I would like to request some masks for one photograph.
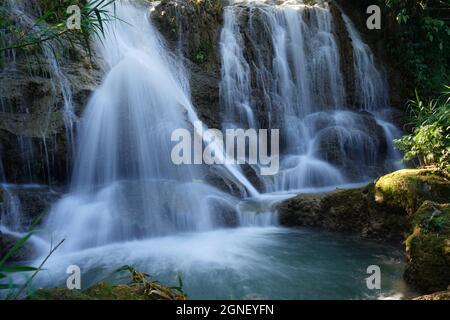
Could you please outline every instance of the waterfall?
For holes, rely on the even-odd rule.
[[[349,17],[344,14],[341,14],[352,42],[355,74],[356,83],[355,84],[357,96],[357,103],[362,110],[375,111],[378,109],[387,108],[389,104],[388,97],[388,88],[386,80],[376,63],[375,58],[369,46],[365,44]]]
[[[340,48],[334,32],[336,22],[327,3],[318,1],[316,5],[307,5],[301,1],[234,1],[224,9],[224,23],[220,43],[222,62],[222,75],[221,90],[223,115],[222,120],[223,127],[281,128],[281,172],[275,177],[259,177],[266,192],[301,190],[307,188],[317,188],[369,180],[392,166],[383,159],[382,153],[392,161],[397,160],[392,149],[391,136],[393,125],[386,127],[386,119],[380,119],[379,111],[388,107],[388,93],[386,81],[370,50],[347,17],[343,16],[353,48],[356,93],[358,110],[346,105],[345,76],[341,70]]]
[[[67,239],[62,250],[73,251],[107,244],[113,242],[137,239],[186,231],[205,231],[221,225],[223,219],[236,217],[237,199],[206,183],[207,169],[201,166],[175,166],[171,160],[171,134],[176,129],[184,128],[197,133],[192,124],[198,119],[190,100],[189,87],[183,67],[166,48],[159,34],[152,25],[145,7],[121,1],[116,7],[116,13],[121,19],[111,24],[100,52],[108,67],[107,72],[101,85],[92,96],[81,119],[76,160],[72,180],[71,193],[53,206],[45,225],[52,235]],[[244,185],[250,193],[256,193],[251,185],[236,168],[228,167],[229,174]]]

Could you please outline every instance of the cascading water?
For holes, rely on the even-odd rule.
[[[102,54],[108,65],[109,69],[102,84],[95,93],[88,104],[80,127],[79,148],[72,181],[72,193],[55,205],[46,224],[47,228],[61,237],[68,238],[63,250],[77,250],[115,242],[185,231],[206,231],[218,224],[219,216],[214,217],[212,213],[226,210],[234,212],[236,199],[203,182],[205,175],[204,169],[198,166],[175,166],[171,160],[171,133],[178,128],[192,129],[192,122],[197,119],[189,98],[188,87],[182,67],[167,50],[142,8],[126,3],[120,3],[115,10],[122,20],[132,21],[132,26],[119,22],[113,24],[104,42]]]
[[[71,160],[73,156],[75,143],[74,143],[77,119],[72,100],[72,91],[71,84],[65,73],[58,62],[58,58],[62,58],[63,54],[59,51],[59,46],[55,41],[52,40],[42,43],[43,63],[48,64],[48,70],[53,94],[61,94],[63,102],[63,108],[62,113],[66,131],[67,149],[67,172],[71,171]],[[5,4],[7,10],[13,14],[19,26],[25,26],[30,29],[38,27],[36,23],[39,16],[41,16],[39,1],[31,0],[7,0]],[[50,162],[50,155],[47,147],[48,131],[51,120],[52,112],[60,106],[49,104],[41,129],[40,135],[43,141],[45,157],[45,167],[47,174],[48,184],[52,183],[51,174],[52,166]],[[30,138],[19,136],[18,141],[21,151],[22,161],[27,168],[29,179],[29,183],[33,182],[33,173],[31,168],[34,161],[33,156],[33,147]],[[16,55],[15,50],[8,50],[12,53],[6,59],[9,68],[15,68],[16,60]],[[6,110],[2,108],[4,113],[12,110]]]
[[[238,1],[225,8],[223,29],[221,37],[223,114],[223,127],[258,127],[281,128],[281,169],[279,174],[273,177],[259,177],[267,192],[295,190],[316,187],[322,187],[367,180],[383,170],[384,166],[390,167],[379,156],[386,148],[391,156],[392,143],[386,141],[393,136],[392,126],[380,126],[377,118],[368,113],[355,112],[347,106],[343,75],[340,69],[339,45],[333,32],[335,22],[327,3],[311,6],[299,1],[272,2],[268,1]],[[389,105],[386,82],[376,66],[373,55],[349,20],[344,16],[354,52],[355,86],[359,109],[375,113]],[[247,61],[245,57],[252,57],[253,61]]]

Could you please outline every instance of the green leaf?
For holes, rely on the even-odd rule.
[[[0,268],[0,271],[4,273],[8,273],[25,272],[30,272],[38,270],[36,269],[38,268],[27,266],[19,266],[11,265],[13,266],[9,266]]]

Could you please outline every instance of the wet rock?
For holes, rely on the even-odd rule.
[[[26,244],[13,254],[8,261],[11,262],[25,261],[30,259],[34,257],[34,250],[33,246],[29,244]],[[14,245],[17,241],[19,239],[11,235],[0,232],[0,259],[2,259]]]
[[[409,224],[407,218],[378,210],[374,200],[374,186],[372,184],[367,187],[347,190],[342,190],[336,189],[335,191],[321,194],[310,194],[300,195],[284,202],[279,206],[278,211],[280,223],[287,226],[299,226],[318,227],[326,230],[356,234],[363,238],[382,240],[394,240],[399,241],[403,239],[408,229]]]
[[[72,147],[67,138],[65,103],[70,101],[64,99],[64,88],[70,96],[71,102],[75,116],[73,120],[75,127],[77,122],[76,116],[80,115],[89,96],[99,83],[102,72],[93,62],[97,58],[89,59],[83,49],[76,47],[61,49],[58,74],[55,73],[52,63],[42,52],[37,52],[32,57],[26,56],[21,52],[17,52],[15,61],[6,63],[5,67],[0,71],[0,100],[2,107],[0,111],[0,155],[7,181],[13,183],[30,183],[28,182],[59,184],[67,182],[72,159]]]
[[[385,168],[379,165],[385,162],[387,153],[387,148],[386,137],[383,128],[379,126],[375,119],[371,114],[362,112],[345,112],[345,118],[348,119],[344,124],[340,121],[331,123],[320,130],[316,138],[316,156],[340,168],[343,173],[353,180],[359,179],[363,176],[378,176],[384,172]]]
[[[450,181],[432,170],[417,170],[409,169],[395,172],[380,178],[374,183],[362,188],[347,190],[336,190],[332,192],[314,195],[299,195],[280,204],[278,211],[280,222],[288,226],[310,226],[323,228],[328,230],[355,233],[364,238],[381,239],[404,240],[414,225],[412,214],[424,201],[429,200],[444,203],[450,199]]]
[[[45,216],[51,205],[57,201],[62,195],[63,190],[51,189],[45,186],[4,186],[0,188],[0,219],[11,219],[10,215],[18,214],[20,221],[17,221],[19,224],[18,228],[23,231],[26,231],[36,218],[42,214]],[[1,221],[6,223],[7,226],[9,221]],[[19,211],[15,213],[10,211]]]
[[[220,98],[219,93],[220,73],[219,42],[222,23],[222,5],[220,0],[190,0],[186,1],[174,0],[163,0],[152,13],[152,18],[160,32],[164,35],[170,48],[176,53],[181,53],[186,60],[185,64],[189,71],[192,99],[202,121],[212,128],[220,128]]]
[[[335,28],[333,28],[333,33],[337,40],[340,54],[341,70],[343,74],[345,87],[347,96],[346,97],[347,106],[356,107],[357,98],[356,97],[355,76],[355,72],[354,63],[352,42],[347,30],[345,23],[342,17],[341,12],[334,2],[329,2],[330,8],[331,13],[333,17],[333,21]]]

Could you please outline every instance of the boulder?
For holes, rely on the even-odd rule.
[[[416,210],[421,206],[424,201],[428,200],[440,203],[447,203],[450,198],[450,178],[432,169],[407,169],[397,171],[379,178],[375,183],[375,201],[379,206],[387,211],[394,212],[401,214],[413,215]]]
[[[335,191],[321,194],[302,194],[281,203],[278,207],[278,212],[280,223],[287,226],[305,226],[320,227],[328,230],[355,233],[364,238],[381,239],[404,240],[410,233],[414,225],[412,214],[424,201],[428,200],[443,204],[450,199],[450,181],[444,176],[439,175],[435,170],[408,169],[398,171],[382,177],[366,187],[347,190],[336,189]]]
[[[416,288],[423,292],[429,293],[446,290],[450,283],[450,204],[439,204],[426,200],[414,215],[415,226],[411,235],[407,238],[406,242],[407,264],[405,272],[405,279]]]
[[[281,224],[288,226],[298,226],[317,227],[331,231],[343,232],[356,234],[364,238],[381,240],[392,240],[401,241],[404,237],[408,229],[408,220],[405,216],[400,216],[378,210],[374,201],[373,183],[367,187],[347,190],[341,190],[337,189],[333,192],[311,195],[301,195],[283,202],[278,208],[279,220]]]

